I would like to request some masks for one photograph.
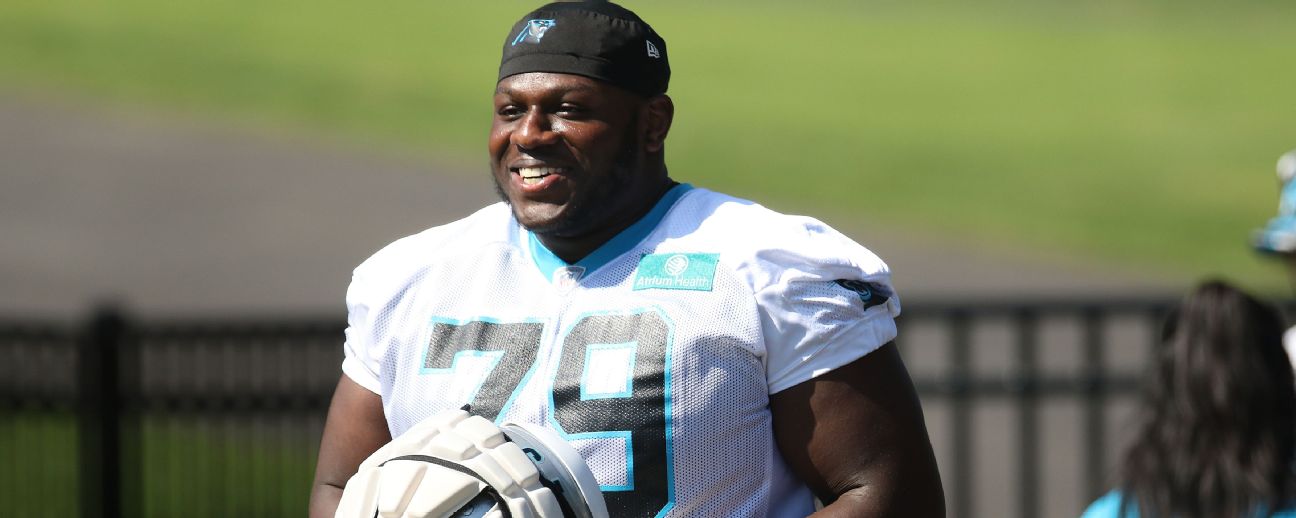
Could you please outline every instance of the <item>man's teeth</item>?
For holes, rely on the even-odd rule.
[[[527,168],[519,168],[518,172],[523,183],[527,185],[532,185],[540,183],[545,176],[558,172],[561,168],[547,167],[529,167]]]

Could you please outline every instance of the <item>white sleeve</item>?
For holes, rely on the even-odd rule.
[[[900,304],[890,281],[890,270],[876,255],[822,223],[806,218],[804,240],[796,239],[785,247],[758,252],[758,260],[767,270],[768,285],[756,287],[755,294],[761,315],[766,348],[766,367],[769,393],[773,394],[823,374],[860,358],[894,339],[897,334],[895,318],[900,312]]]
[[[344,358],[342,365],[343,373],[356,383],[377,394],[381,394],[381,384],[379,379],[380,361],[373,353],[375,349],[372,317],[366,292],[365,278],[362,272],[362,267],[355,270],[346,297],[348,312],[348,326],[345,331]]]

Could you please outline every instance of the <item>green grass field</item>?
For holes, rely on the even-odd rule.
[[[154,416],[144,420],[139,438],[140,486],[134,488],[142,502],[126,497],[126,515],[142,518],[264,516],[304,516],[313,477],[318,438],[303,431],[300,416],[283,417],[277,422],[265,418],[259,426],[248,421],[218,416],[196,417]],[[79,474],[76,421],[70,413],[0,413],[0,453],[6,461],[0,467],[0,501],[6,505],[5,516],[78,516]]]
[[[879,222],[909,232],[987,246],[1045,250],[1048,254],[1115,263],[1185,280],[1222,272],[1264,292],[1286,290],[1280,272],[1246,247],[1249,232],[1273,215],[1277,191],[1272,165],[1279,154],[1296,146],[1296,4],[1289,2],[1124,1],[822,2],[719,1],[703,3],[672,0],[629,4],[666,36],[675,73],[671,91],[678,108],[668,158],[676,178],[817,215],[848,228],[857,221]],[[37,91],[311,132],[345,135],[471,166],[482,164],[494,71],[508,24],[534,4],[518,2],[338,2],[276,1],[8,0],[0,4],[0,88]]]

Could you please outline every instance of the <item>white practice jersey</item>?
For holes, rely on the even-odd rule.
[[[583,455],[603,489],[612,517],[695,516],[801,517],[813,511],[812,494],[787,468],[773,440],[769,396],[855,360],[895,338],[899,308],[886,265],[868,250],[814,219],[779,214],[751,202],[680,184],[671,190],[648,215],[576,264],[565,264],[515,221],[507,204],[491,205],[467,218],[394,242],[357,268],[347,296],[349,315],[343,370],[354,381],[380,395],[393,437],[432,414],[470,404],[471,412],[498,421],[528,422],[552,427]]]

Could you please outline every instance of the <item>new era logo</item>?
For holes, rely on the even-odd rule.
[[[647,54],[649,57],[656,58],[660,58],[660,52],[656,46],[650,41],[646,39]]]

